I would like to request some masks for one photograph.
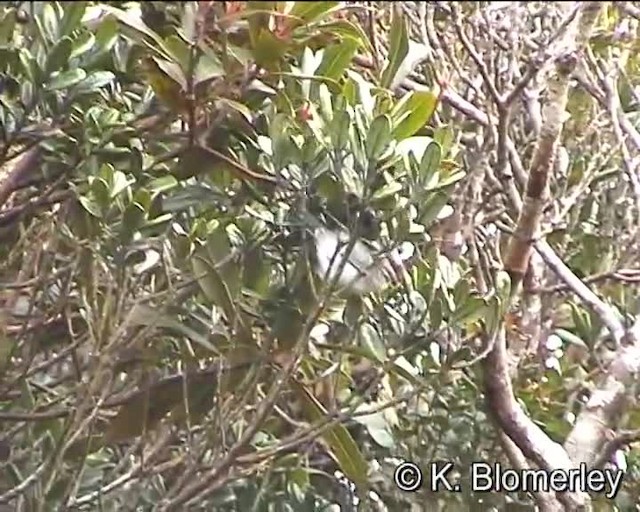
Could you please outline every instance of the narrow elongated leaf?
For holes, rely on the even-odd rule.
[[[391,121],[387,115],[376,117],[372,123],[368,133],[365,145],[366,151],[366,156],[371,160],[375,160],[383,154],[391,139]]]
[[[75,1],[73,2],[69,2],[65,5],[63,18],[61,22],[61,27],[60,31],[61,35],[68,35],[73,31],[80,28],[80,23],[85,13],[88,2],[84,1]]]
[[[75,58],[80,56],[92,49],[96,41],[96,37],[91,33],[87,32],[80,35],[73,43],[73,48],[69,58]]]
[[[573,333],[564,329],[558,328],[553,332],[558,336],[562,339],[562,340],[566,342],[585,349],[588,349],[588,345],[579,337]]]
[[[214,354],[219,355],[220,351],[202,334],[189,327],[177,319],[162,313],[150,307],[143,304],[136,304],[132,309],[128,317],[128,322],[135,327],[139,325],[152,327],[165,328],[185,336],[194,342],[197,343]]]
[[[359,486],[366,486],[367,480],[367,471],[368,465],[357,444],[347,429],[342,425],[337,424],[324,431],[323,436],[331,451],[332,456],[336,459],[341,469],[347,477]],[[322,420],[327,417],[327,410],[309,390],[300,384],[295,384],[294,387],[303,401],[304,408],[308,415],[309,420],[317,422]]]
[[[222,309],[229,320],[232,324],[237,321],[242,323],[242,317],[239,315],[234,302],[232,292],[238,292],[239,282],[233,283],[226,282],[222,275],[204,254],[195,254],[192,260],[192,265],[196,278],[207,298]],[[233,261],[228,264],[233,265]]]
[[[341,2],[305,2],[297,1],[289,13],[290,16],[299,18],[305,22],[309,22],[329,13],[339,6]]]
[[[333,45],[325,49],[322,61],[316,73],[321,76],[337,80],[341,78],[344,72],[350,64],[359,46],[357,42],[353,40],[346,40],[342,43],[337,45]]]
[[[335,34],[343,40],[349,38],[354,40],[368,52],[372,51],[371,43],[365,31],[358,25],[346,20],[337,20],[322,24],[322,30]]]
[[[101,8],[116,19],[124,29],[125,35],[129,37],[139,44],[145,46],[156,53],[160,57],[166,59],[170,59],[171,53],[160,36],[145,24],[141,17],[134,15],[131,11],[126,11],[110,6],[102,5]]]
[[[84,94],[94,92],[114,81],[116,77],[111,71],[97,71],[86,77],[86,78],[76,85],[74,90],[76,94]]]
[[[56,6],[52,3],[45,3],[43,7],[41,16],[42,24],[42,28],[47,38],[51,42],[56,41],[59,35],[59,28],[60,30],[59,19],[56,10]]]
[[[71,87],[77,84],[86,78],[86,72],[80,68],[74,69],[59,73],[53,76],[46,87],[50,90],[59,90]]]
[[[439,181],[435,185],[427,187],[425,190],[431,191],[436,190],[450,186],[459,181],[467,174],[463,171],[457,171]]]
[[[420,181],[422,185],[428,188],[436,184],[433,179],[438,171],[442,154],[440,145],[436,142],[432,142],[427,147],[420,162]]]
[[[383,363],[386,359],[386,350],[383,341],[373,326],[367,323],[363,323],[359,329],[359,341],[362,346],[365,347],[378,362]]]
[[[351,117],[346,110],[340,110],[335,112],[334,111],[330,133],[332,144],[335,149],[343,149],[347,146],[349,139],[349,131],[351,124]]]
[[[433,114],[437,106],[438,98],[435,94],[429,91],[415,91],[408,94],[399,104],[394,111],[394,115],[399,121],[394,128],[392,133],[395,140],[401,140],[413,135],[427,123]]]
[[[387,64],[382,73],[380,81],[380,85],[384,88],[388,88],[392,82],[399,68],[408,52],[409,46],[408,32],[405,19],[398,7],[394,7],[394,13],[389,37],[390,41],[389,55]]]

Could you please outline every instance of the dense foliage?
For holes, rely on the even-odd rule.
[[[533,510],[533,497],[524,493],[438,494],[400,492],[392,480],[399,461],[452,460],[460,469],[477,460],[507,461],[504,443],[488,416],[480,364],[491,348],[485,335],[504,329],[516,359],[512,378],[519,405],[553,440],[564,442],[589,392],[595,388],[614,349],[599,317],[534,257],[517,302],[501,260],[519,219],[513,197],[523,191],[539,127],[527,93],[541,88],[544,53],[571,12],[556,4],[442,3],[438,5],[320,2],[4,2],[0,7],[0,417],[0,501],[17,510],[293,510],[433,510],[476,504],[484,509]],[[636,17],[607,6],[590,41],[589,60],[611,89],[599,91],[585,70],[569,98],[568,117],[557,154],[541,233],[577,277],[598,287],[599,297],[632,323],[639,310],[634,287],[639,221],[634,171],[624,171],[640,148],[627,149],[620,127],[637,125]],[[410,247],[412,265],[399,269],[397,281],[367,294],[347,293],[317,271],[319,244],[314,234],[321,227],[346,230],[352,250],[357,239],[375,242],[383,254]],[[602,510],[634,510],[640,464],[629,451],[624,491]],[[508,127],[500,124],[490,95],[514,88]],[[629,436],[617,448],[634,444],[638,408],[630,404],[618,426]],[[608,59],[616,59],[618,76],[603,69]],[[614,97],[621,107],[603,121]],[[515,142],[506,150],[505,133]]]

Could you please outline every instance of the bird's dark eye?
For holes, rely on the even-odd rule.
[[[350,192],[346,194],[346,201],[347,205],[351,208],[356,208],[358,207],[360,202],[358,197],[355,193]]]
[[[379,237],[380,231],[380,223],[374,212],[370,209],[366,208],[360,212],[358,221],[360,225],[360,231],[365,238],[373,240]]]
[[[374,226],[375,222],[375,217],[373,213],[370,209],[364,209],[360,214],[359,218],[362,227],[364,231],[368,231]]]

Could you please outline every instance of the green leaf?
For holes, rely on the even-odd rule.
[[[176,332],[181,334],[215,354],[220,356],[220,351],[209,341],[207,337],[189,327],[172,316],[156,310],[144,304],[139,303],[134,305],[129,314],[128,320],[132,326],[137,326],[162,327]]]
[[[143,224],[146,216],[146,212],[143,206],[135,202],[131,202],[126,208],[123,214],[120,232],[121,241],[126,243],[132,239],[133,235]]]
[[[324,52],[322,61],[316,72],[317,75],[336,80],[341,78],[344,72],[350,64],[359,46],[357,42],[353,40],[345,40],[343,43],[327,47]]]
[[[207,257],[201,253],[195,254],[192,259],[192,265],[195,276],[202,290],[207,298],[213,303],[222,308],[229,322],[233,324],[239,317],[229,288],[216,268]]]
[[[48,75],[68,65],[72,49],[72,42],[71,38],[65,36],[56,43],[48,54],[45,67],[45,73]]]
[[[578,337],[585,339],[589,339],[590,335],[592,334],[593,328],[591,321],[590,315],[575,303],[573,302],[568,302],[571,309],[571,314],[572,318],[575,328],[578,332]]]
[[[429,144],[426,149],[420,162],[420,182],[426,187],[433,185],[433,180],[439,168],[442,154],[440,145],[434,141]]]
[[[312,21],[335,10],[335,8],[340,6],[340,2],[309,2],[297,1],[289,13],[290,17],[296,17],[307,23]]]
[[[438,96],[429,91],[415,91],[406,95],[394,110],[392,115],[398,119],[392,133],[395,140],[401,140],[413,135],[427,123],[435,111],[438,101]]]
[[[15,348],[18,343],[16,339],[8,336],[5,336],[3,332],[0,332],[0,371],[4,371],[7,365],[11,361],[11,357]]]
[[[83,208],[93,216],[97,218],[102,218],[102,213],[98,204],[91,198],[84,196],[80,196],[78,199]]]
[[[389,116],[383,115],[374,119],[368,132],[365,147],[366,156],[371,161],[377,160],[384,152],[391,140],[391,122]]]
[[[4,11],[4,15],[0,20],[0,44],[4,45],[9,43],[12,39],[14,35],[14,30],[16,25],[17,17],[16,12],[17,14],[17,9],[13,9]]]
[[[439,192],[432,194],[419,205],[419,215],[417,221],[420,224],[427,226],[436,218],[448,200],[448,195],[442,192]]]
[[[239,102],[226,98],[217,98],[217,103],[224,106],[236,111],[242,115],[249,123],[253,123],[253,115],[250,109],[245,105]]]
[[[64,89],[74,86],[86,78],[86,74],[85,69],[77,68],[74,69],[58,73],[54,75],[47,85],[47,88],[52,91]]]
[[[403,188],[402,184],[398,181],[392,180],[376,191],[373,195],[371,199],[373,201],[380,201],[392,196],[400,192]]]
[[[275,71],[280,71],[281,65],[281,61],[288,51],[290,46],[287,42],[280,39],[266,27],[259,26],[256,31],[252,36],[252,53],[257,64],[268,70]]]
[[[61,35],[68,35],[75,30],[81,27],[80,23],[85,13],[88,2],[84,1],[67,2],[64,7],[64,14],[61,23]]]
[[[91,50],[96,42],[96,38],[91,32],[86,32],[79,35],[73,43],[73,49],[71,53],[70,58],[71,59],[78,57]]]
[[[154,195],[163,192],[165,192],[174,188],[178,185],[178,181],[174,177],[170,175],[161,176],[151,181],[148,186]]]
[[[42,22],[42,27],[49,42],[57,41],[59,34],[59,21],[54,4],[52,3],[45,3],[43,7],[41,16]]]
[[[147,48],[153,52],[159,57],[165,59],[171,59],[171,53],[160,36],[146,25],[141,18],[130,11],[124,11],[115,7],[102,4],[101,6],[102,10],[111,15],[120,23],[123,30],[123,34],[131,39],[135,42]]]
[[[579,337],[573,333],[564,329],[558,328],[553,332],[564,341],[573,345],[578,346],[585,349],[589,349],[588,348],[587,344]]]
[[[494,335],[501,326],[503,322],[503,313],[500,298],[493,296],[488,299],[486,311],[484,318],[485,326],[485,331],[490,335]]]
[[[333,149],[338,150],[346,149],[349,139],[349,132],[351,124],[351,117],[348,111],[344,110],[340,110],[335,112],[334,112],[332,121],[331,122],[331,126],[330,135]]]
[[[473,296],[469,296],[463,303],[458,305],[451,320],[451,322],[457,325],[466,325],[471,324],[480,319],[483,318],[486,312],[487,306],[486,300],[480,297]]]
[[[363,109],[364,113],[370,118],[374,116],[374,110],[376,102],[372,93],[373,85],[362,77],[361,75],[353,71],[347,70],[348,79],[344,88],[343,93],[353,106],[357,106]]]
[[[151,57],[160,69],[172,80],[178,84],[182,91],[186,91],[188,87],[187,79],[180,65],[174,62],[154,57]]]
[[[367,483],[367,473],[368,465],[357,444],[349,432],[343,425],[338,424],[332,426],[324,431],[322,435],[345,475],[359,487],[366,487]],[[300,384],[294,382],[293,384],[299,395],[302,399],[304,407],[311,422],[317,422],[322,421],[327,417],[328,413],[326,409],[312,393]]]
[[[358,25],[346,20],[338,20],[325,23],[321,26],[322,31],[335,34],[340,37],[341,40],[351,39],[357,42],[360,47],[364,47],[366,51],[371,52],[372,48],[371,43],[365,31]]]
[[[360,327],[358,333],[359,342],[378,362],[382,363],[386,361],[387,359],[386,349],[383,342],[376,329],[368,323],[363,323]]]
[[[512,287],[511,278],[509,274],[505,270],[501,270],[496,273],[495,282],[496,292],[498,297],[504,304],[508,304],[511,298]]]
[[[454,184],[462,179],[466,174],[464,171],[460,170],[440,180],[435,185],[431,186],[430,185],[426,186],[425,190],[432,191],[444,188]]]
[[[150,210],[152,201],[151,200],[151,195],[149,191],[143,188],[139,188],[135,193],[133,197],[133,202],[137,203],[147,212]]]
[[[390,42],[388,61],[386,66],[382,73],[380,81],[381,87],[385,88],[389,87],[408,52],[409,46],[408,37],[408,33],[405,19],[402,13],[397,6],[394,6],[393,17],[389,36]]]
[[[453,129],[449,126],[441,126],[434,130],[434,134],[433,136],[434,140],[440,144],[442,151],[442,155],[449,155],[453,147],[453,144],[456,134]]]
[[[77,94],[85,94],[95,92],[101,88],[113,82],[116,78],[113,72],[107,71],[97,71],[92,73],[74,87],[74,92]]]
[[[332,99],[331,94],[328,87],[324,83],[319,85],[318,90],[318,94],[320,111],[324,120],[330,122],[333,116],[333,112]]]
[[[395,445],[395,441],[389,425],[382,412],[377,412],[366,415],[359,414],[364,411],[358,410],[354,420],[365,427],[372,438],[377,444],[384,448],[393,448]]]
[[[100,208],[103,212],[107,210],[111,204],[110,195],[110,187],[107,181],[100,177],[96,177],[91,183],[91,190],[93,199],[95,199],[96,203]]]
[[[220,77],[225,76],[225,71],[221,61],[215,53],[207,49],[206,49],[200,57],[195,70],[194,83],[196,85],[201,85],[209,82],[213,79]]]
[[[175,35],[171,35],[165,39],[164,43],[166,48],[170,51],[172,57],[171,61],[179,64],[183,71],[183,72],[187,73],[190,67],[191,53],[189,46],[182,38]]]
[[[95,35],[97,44],[100,50],[104,52],[109,52],[118,40],[118,24],[114,18],[106,18],[99,26]]]
[[[263,253],[258,247],[245,254],[245,262],[243,276],[243,283],[245,287],[253,291],[259,296],[265,295],[268,289],[270,282],[271,266],[269,260],[265,258]]]

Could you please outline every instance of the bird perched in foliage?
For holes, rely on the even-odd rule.
[[[337,289],[342,290],[349,295],[363,295],[374,292],[381,291],[387,284],[402,282],[404,274],[404,263],[411,257],[413,246],[407,247],[403,250],[394,249],[384,254],[380,245],[376,242],[365,240],[357,240],[350,245],[350,234],[345,230],[328,228],[323,226],[315,229],[313,235],[315,247],[315,271],[318,276],[329,283],[336,281]],[[345,256],[347,260],[342,267]]]

